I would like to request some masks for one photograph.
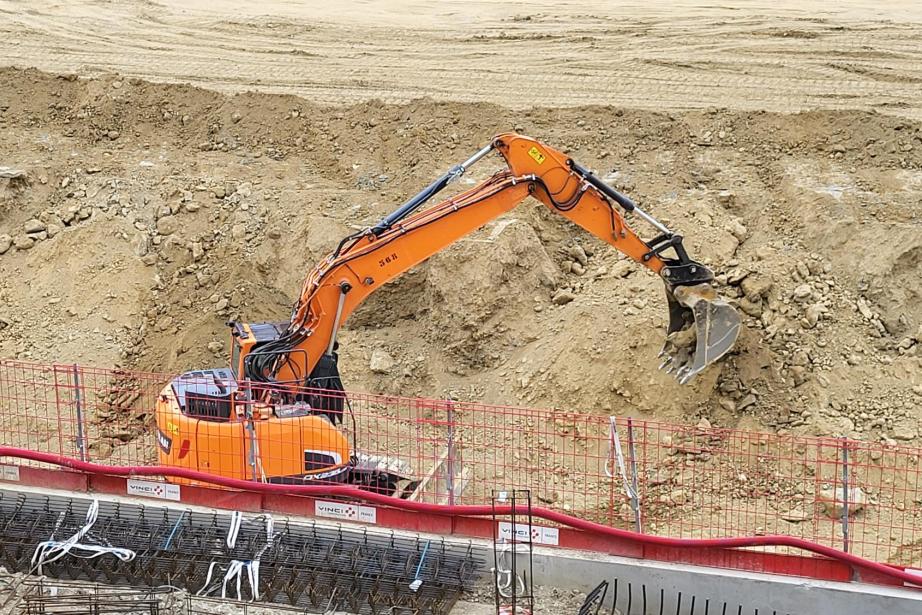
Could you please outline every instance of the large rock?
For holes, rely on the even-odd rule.
[[[845,511],[842,488],[840,485],[839,487],[828,487],[820,490],[818,500],[827,516],[833,519],[841,519]],[[849,517],[853,516],[864,508],[867,503],[867,496],[860,487],[853,487],[848,489],[848,493],[847,500]]]
[[[772,280],[768,277],[756,275],[749,275],[741,282],[741,287],[746,297],[749,301],[754,302],[768,295],[773,285]]]
[[[0,234],[0,255],[6,253],[12,246],[13,242],[12,238],[8,235],[4,234]]]
[[[747,296],[745,296],[740,299],[738,304],[741,310],[748,315],[755,317],[761,316],[763,309],[762,300],[757,296],[753,301]]]
[[[912,417],[903,417],[893,422],[892,433],[893,439],[907,441],[914,440],[918,435],[918,421]]]
[[[17,236],[14,240],[14,244],[17,250],[28,250],[32,248],[35,244],[35,240],[31,237],[23,235],[21,236]]]
[[[157,232],[161,235],[170,235],[176,233],[179,229],[179,220],[174,216],[168,215],[160,218],[157,222]]]
[[[584,249],[579,245],[573,245],[568,250],[568,254],[574,261],[578,262],[581,266],[585,267],[588,262],[588,257]]]
[[[733,220],[728,226],[726,231],[730,232],[740,243],[744,242],[748,235],[748,230],[742,223],[737,220]]]
[[[60,227],[66,226],[64,222],[55,212],[51,211],[46,211],[40,216],[40,220],[47,226],[54,225]]]
[[[24,229],[25,233],[30,234],[35,233],[39,233],[46,230],[46,224],[35,218],[28,220],[24,223]]]
[[[782,519],[790,523],[798,523],[809,520],[812,517],[800,507],[796,507],[781,515]]]
[[[812,296],[813,292],[812,287],[808,284],[802,284],[794,289],[793,294],[796,299],[804,300]]]
[[[577,297],[574,293],[568,289],[561,289],[552,297],[552,302],[557,305],[564,305],[573,301]]]
[[[389,374],[395,365],[394,359],[384,349],[375,349],[372,353],[370,361],[370,370],[375,373],[382,374]]]

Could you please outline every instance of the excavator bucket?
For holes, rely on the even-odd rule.
[[[721,358],[733,347],[741,329],[741,318],[738,312],[726,302],[719,299],[715,290],[708,283],[676,287],[671,291],[667,288],[670,316],[670,321],[666,341],[660,356],[666,356],[660,368],[675,376],[680,383],[684,384],[710,364]]]

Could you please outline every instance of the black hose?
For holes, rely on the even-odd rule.
[[[588,169],[580,165],[571,159],[567,163],[572,169],[584,179],[604,194],[616,202],[629,213],[634,210],[636,206],[631,199],[615,190],[602,180],[597,177]]]
[[[378,224],[371,228],[371,232],[376,236],[380,236],[395,224],[410,214],[440,191],[445,188],[452,179],[458,175],[462,170],[460,166],[455,166],[428,186],[407,201],[400,207],[380,221]]]

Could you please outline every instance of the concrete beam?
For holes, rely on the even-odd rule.
[[[922,589],[899,588],[857,583],[844,583],[810,580],[800,578],[649,561],[587,553],[566,552],[536,547],[533,559],[535,584],[588,592],[605,579],[610,582],[604,613],[609,613],[612,605],[614,579],[618,579],[618,608],[626,613],[629,582],[632,590],[632,607],[630,615],[690,614],[692,597],[696,604],[694,613],[703,614],[707,601],[709,613],[720,615],[723,604],[727,603],[726,615],[736,615],[740,606],[744,614],[783,615],[867,615],[873,613],[922,613]],[[642,592],[646,587],[647,609],[643,611]]]

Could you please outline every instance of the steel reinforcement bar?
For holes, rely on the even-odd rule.
[[[330,608],[373,614],[404,610],[435,615],[448,613],[464,589],[478,580],[485,562],[485,549],[442,540],[393,534],[345,532],[336,527],[274,519],[269,515],[245,516],[239,513],[209,513],[163,507],[33,494],[5,495],[0,491],[0,562],[10,570],[61,579],[86,580],[116,585],[179,587],[197,595],[294,605],[306,612],[327,612]]]

